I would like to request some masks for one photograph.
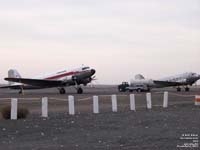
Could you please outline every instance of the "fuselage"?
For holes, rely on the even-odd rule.
[[[159,81],[162,81],[175,82],[181,83],[183,85],[191,85],[195,83],[196,81],[200,79],[200,75],[199,75],[196,73],[191,72],[187,72],[182,74],[181,74],[173,76],[172,76],[165,78],[159,79]]]
[[[131,80],[131,84],[132,86],[137,85],[146,85],[151,88],[158,88],[170,86],[172,86],[174,85],[169,83],[178,83],[180,85],[185,86],[194,84],[196,81],[200,79],[200,75],[196,74],[197,73],[188,72],[186,73],[185,73],[177,75],[164,78],[158,79],[159,80],[145,79],[139,79]],[[168,84],[163,84],[166,83],[167,83],[168,81]]]

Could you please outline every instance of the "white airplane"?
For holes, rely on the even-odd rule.
[[[14,69],[9,70],[8,73],[8,78],[5,78],[6,81],[9,81],[9,85],[7,86],[0,87],[1,88],[20,89],[20,92],[18,93],[22,93],[24,89],[37,89],[48,88],[57,87],[59,91],[60,94],[65,94],[66,92],[64,87],[69,86],[74,86],[76,89],[78,94],[82,94],[83,92],[83,88],[82,90],[81,85],[83,85],[85,86],[93,80],[95,80],[93,76],[95,73],[96,72],[95,69],[90,69],[90,67],[86,66],[82,66],[82,67],[70,70],[62,70],[39,77],[33,78],[22,78],[18,71]]]
[[[140,74],[136,75],[134,80],[131,80],[131,84],[130,85],[132,86],[140,84],[141,85],[147,85],[150,89],[153,88],[171,87],[177,87],[177,91],[181,91],[181,86],[185,87],[185,91],[189,91],[191,89],[187,86],[191,85],[190,86],[192,85],[200,79],[200,75],[196,73],[190,72],[186,72],[188,73],[185,73],[169,77],[157,80],[150,79],[146,79]]]

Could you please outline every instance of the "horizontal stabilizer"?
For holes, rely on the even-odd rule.
[[[10,69],[8,72],[8,78],[22,78],[18,71],[15,69]],[[9,85],[13,85],[15,83],[10,81],[9,80]]]

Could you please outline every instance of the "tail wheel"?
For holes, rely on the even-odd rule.
[[[22,94],[22,90],[21,90],[17,93]]]
[[[78,88],[77,90],[77,94],[82,94],[83,93],[83,89],[82,88]]]

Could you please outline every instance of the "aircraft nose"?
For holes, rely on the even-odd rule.
[[[96,70],[95,69],[91,69],[91,71],[92,75],[96,73]]]

